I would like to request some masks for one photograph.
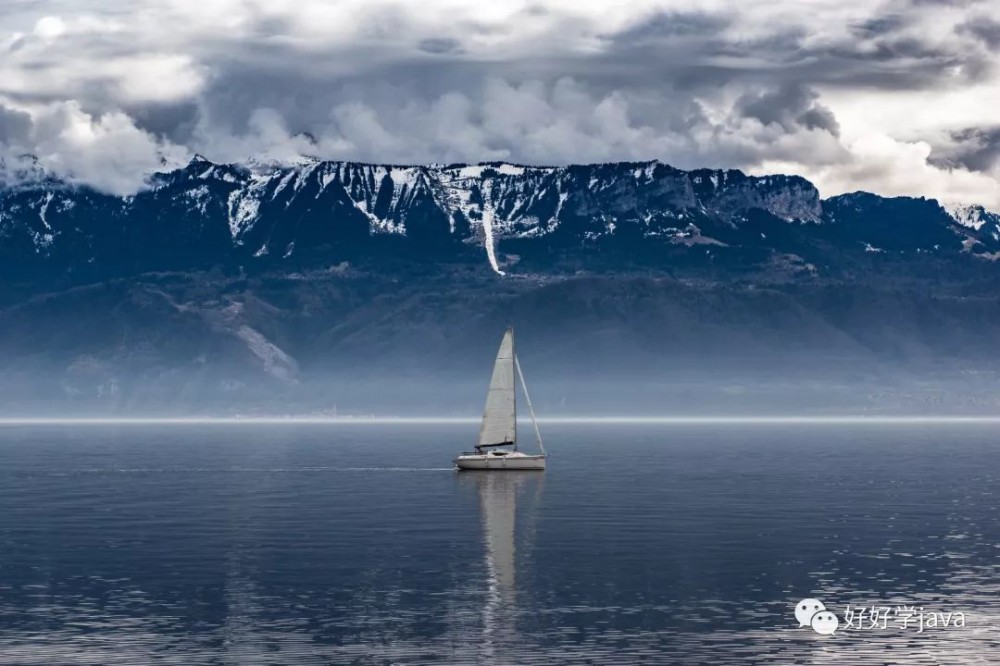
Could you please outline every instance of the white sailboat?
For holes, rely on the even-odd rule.
[[[459,470],[545,470],[546,456],[522,372],[514,350],[513,329],[508,327],[501,342],[495,362],[475,451],[461,454],[453,461]],[[525,454],[517,449],[517,428],[515,370],[519,379],[534,427],[540,454]]]

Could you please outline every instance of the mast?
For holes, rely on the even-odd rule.
[[[514,359],[514,364],[525,396],[532,422],[536,435],[538,445],[542,454],[545,455],[545,452],[537,422],[523,375],[517,356],[515,354]]]

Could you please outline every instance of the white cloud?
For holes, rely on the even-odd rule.
[[[164,165],[176,166],[184,162],[187,150],[156,139],[136,126],[131,118],[122,112],[109,112],[96,117],[84,112],[75,101],[67,101],[16,111],[27,114],[29,120],[24,132],[0,147],[4,149],[6,161],[13,163],[24,153],[29,152],[35,156],[41,166],[74,182],[86,183],[105,191],[121,194],[133,193],[143,185],[147,176]]]
[[[797,168],[800,173],[814,182],[827,195],[859,190],[874,191],[886,196],[924,196],[946,202],[982,202],[988,205],[1000,207],[1000,170],[994,169],[992,173],[975,172],[960,168],[936,168],[927,163],[932,147],[923,141],[909,142],[899,141],[885,134],[872,132],[857,138],[847,146],[848,156],[847,161],[828,166],[815,167],[794,162],[766,161],[754,172],[777,172]]]
[[[197,95],[205,82],[207,68],[200,65],[188,54],[157,51],[154,43],[135,43],[138,36],[120,21],[90,16],[82,16],[68,20],[58,16],[45,16],[36,22],[30,34],[14,33],[5,41],[6,47],[0,62],[0,95],[83,101],[99,97],[109,108],[141,102],[159,103],[190,99]]]
[[[33,33],[44,40],[52,40],[62,35],[66,32],[66,24],[61,18],[53,16],[46,16],[37,21]]]
[[[113,61],[106,66],[104,73],[115,80],[116,97],[126,103],[143,102],[168,102],[189,99],[197,95],[205,81],[204,71],[187,56],[174,54],[158,54],[154,53]]]

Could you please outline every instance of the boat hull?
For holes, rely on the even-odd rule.
[[[515,471],[532,470],[541,471],[545,470],[546,457],[541,455],[494,456],[489,455],[463,455],[455,459],[456,468],[461,471],[466,470]]]

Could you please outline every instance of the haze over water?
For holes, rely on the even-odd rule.
[[[740,423],[710,424],[545,424],[542,429],[551,458],[547,473],[455,474],[450,459],[471,442],[476,428],[466,423],[18,426],[0,427],[0,664],[637,663],[987,664],[1000,660],[1000,565],[996,425],[985,423]],[[817,597],[841,617],[851,607],[915,605],[934,612],[964,612],[966,627],[842,629],[828,638],[798,626],[792,608],[804,597]]]

